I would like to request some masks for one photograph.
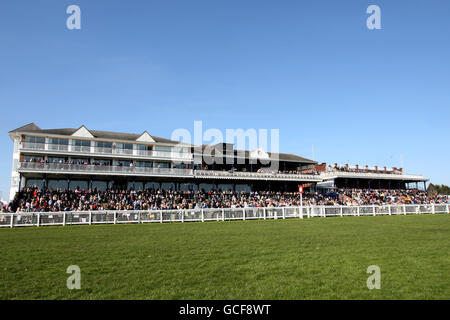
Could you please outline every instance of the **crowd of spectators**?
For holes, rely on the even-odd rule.
[[[402,174],[402,170],[401,169],[393,168],[387,169],[386,167],[380,168],[376,167],[370,168],[367,166],[364,168],[359,168],[358,166],[352,167],[351,167],[347,165],[342,165],[334,164],[334,166],[328,165],[327,167],[327,171],[330,172],[336,171],[338,172],[342,172],[363,173],[374,173],[395,174]]]
[[[213,190],[208,192],[202,191],[179,191],[152,189],[142,191],[126,190],[109,190],[103,191],[95,190],[43,190],[35,188],[26,188],[16,194],[10,205],[1,207],[2,212],[45,212],[68,211],[125,210],[157,210],[180,209],[219,208],[264,207],[300,206],[300,195],[295,192],[275,192],[267,191],[243,192],[223,191]],[[331,193],[303,193],[303,205],[368,205],[449,203],[449,196],[431,195],[419,190],[383,190],[344,189]]]

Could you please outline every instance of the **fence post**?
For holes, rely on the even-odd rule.
[[[245,222],[246,218],[246,211],[244,207],[243,209],[243,219]]]
[[[182,213],[181,222],[184,223],[184,217],[185,213],[183,210]]]
[[[10,228],[13,228],[14,222],[14,214],[11,214],[10,219]]]
[[[224,208],[222,208],[222,221],[225,221],[224,212],[225,212]]]
[[[67,225],[66,224],[66,212],[63,212],[63,226]]]
[[[91,225],[92,217],[92,213],[93,212],[89,211],[89,225]]]
[[[201,212],[201,221],[204,222],[204,210],[202,207]]]
[[[323,205],[321,209],[322,209],[322,217],[326,217],[325,208]]]
[[[141,211],[139,211],[138,214],[138,224],[142,223],[141,222]]]
[[[388,205],[388,215],[391,216],[391,205]]]
[[[285,207],[283,207],[282,210],[282,216],[284,220],[285,218]]]
[[[303,206],[300,206],[299,218],[302,219],[303,219]]]
[[[117,222],[117,211],[114,211],[114,224],[118,223]]]
[[[340,210],[340,216],[343,217],[343,208],[341,205]]]
[[[357,216],[360,216],[360,206],[357,206]]]
[[[37,225],[39,228],[40,224],[40,212],[38,212],[37,215]]]
[[[264,220],[266,220],[266,207],[263,207],[263,212]]]
[[[373,216],[376,216],[376,212],[375,205],[373,205]]]
[[[405,216],[406,214],[406,206],[407,205],[403,204],[403,212]]]
[[[310,216],[310,212],[311,206],[310,206],[308,207],[307,208],[307,217],[309,220]]]
[[[435,205],[433,202],[432,207],[432,213],[435,214]]]
[[[164,211],[160,210],[160,223],[163,223],[163,212]]]
[[[447,204],[446,207],[447,214],[449,214],[450,213],[449,208],[449,204]]]

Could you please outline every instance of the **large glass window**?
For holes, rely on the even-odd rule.
[[[35,156],[25,155],[24,157],[24,161],[27,162],[38,162],[43,160],[44,158],[41,156]]]
[[[188,148],[184,147],[174,147],[173,150],[173,152],[180,153],[186,153],[188,152]]]
[[[112,142],[98,141],[96,141],[96,147],[101,148],[112,148]]]
[[[45,148],[45,139],[44,137],[26,136],[25,137],[25,142],[23,143],[23,147],[27,149],[40,150],[44,150]]]
[[[70,140],[66,139],[52,138],[51,138],[50,137],[49,142],[50,144],[59,145],[68,145],[68,141]]]
[[[154,149],[156,151],[163,151],[170,152],[172,148],[168,146],[155,146]]]
[[[91,148],[91,141],[87,140],[72,140],[72,151],[85,152],[89,152],[91,151],[90,146]]]
[[[106,191],[108,185],[106,181],[92,181],[92,189],[96,189],[100,191]]]
[[[78,188],[82,190],[88,190],[88,183],[87,181],[77,180],[72,180],[69,185],[69,189],[72,190],[78,189]]]
[[[32,143],[36,143],[45,144],[45,137],[26,136],[25,138],[25,142]]]
[[[117,143],[116,146],[117,149],[122,149],[133,150],[133,144],[127,144],[121,143]]]
[[[44,184],[44,180],[42,179],[26,179],[26,187],[30,187],[43,188]]]
[[[110,166],[111,164],[111,160],[99,159],[94,159],[92,162],[92,164],[97,165]]]
[[[152,164],[151,162],[145,161],[136,161],[136,167],[141,167],[150,168]]]
[[[96,141],[95,143],[95,147],[96,147],[95,151],[99,153],[112,153],[112,146],[113,146],[112,142]]]
[[[72,140],[72,144],[73,146],[86,147],[90,147],[91,145],[91,141],[87,140]]]
[[[61,180],[49,179],[47,188],[51,190],[56,190],[60,189],[62,190],[66,190],[68,186],[68,184],[67,180]]]
[[[118,166],[120,166],[129,167],[131,163],[131,161],[123,160],[114,160],[113,165]]]
[[[63,163],[65,162],[65,158],[63,157],[48,157],[48,162],[51,163]]]
[[[154,164],[154,168],[169,168],[169,163],[167,162],[155,162]]]
[[[85,158],[72,158],[73,164],[90,164],[90,163],[89,159]]]
[[[137,144],[136,147],[137,150],[145,150],[145,151],[150,149],[150,146],[147,145]]]
[[[49,149],[52,150],[60,150],[64,151],[68,150],[68,148],[69,140],[67,139],[49,138]]]

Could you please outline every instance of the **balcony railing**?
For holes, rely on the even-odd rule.
[[[87,154],[116,155],[121,155],[140,156],[160,158],[175,159],[190,160],[193,158],[192,154],[188,152],[162,151],[145,150],[131,149],[109,148],[99,147],[82,146],[64,145],[40,143],[22,142],[21,145],[21,149],[25,150],[29,150],[36,151],[34,150],[46,151],[73,152]]]
[[[69,172],[92,174],[99,173],[145,175],[193,176],[202,178],[219,178],[230,179],[237,178],[246,179],[279,180],[304,181],[322,181],[317,175],[267,173],[245,172],[233,172],[206,170],[198,170],[174,168],[154,168],[130,166],[91,165],[79,164],[55,163],[25,162],[20,163],[19,171],[24,172],[52,172],[71,173]]]
[[[195,170],[195,177],[206,177],[229,178],[238,178],[251,179],[253,178],[271,180],[291,180],[312,181],[322,181],[318,175],[296,174],[270,173],[245,172],[235,171],[232,172],[228,171],[201,170],[200,170]]]
[[[419,175],[406,174],[402,173],[401,174],[383,173],[384,172],[376,173],[353,172],[337,171],[330,171],[328,172],[322,172],[320,176],[325,179],[328,178],[342,177],[343,178],[369,178],[376,179],[399,180],[408,180],[427,181],[423,176]]]
[[[30,171],[37,172],[44,171],[68,173],[72,172],[89,174],[90,173],[130,174],[139,175],[148,175],[155,176],[153,175],[185,176],[193,176],[193,169],[165,168],[150,168],[146,167],[124,166],[91,165],[77,164],[55,163],[24,162],[22,162],[19,166],[19,171]]]

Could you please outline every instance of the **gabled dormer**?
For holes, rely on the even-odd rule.
[[[151,135],[146,131],[145,131],[135,140],[138,142],[147,142],[154,143],[155,141]]]
[[[94,135],[83,125],[75,131],[72,135],[74,137],[92,138],[94,138]]]

